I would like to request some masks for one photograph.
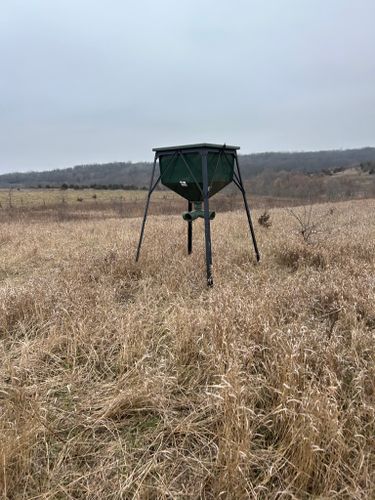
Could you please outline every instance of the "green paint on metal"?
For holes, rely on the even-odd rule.
[[[207,143],[200,143],[196,144],[181,145],[164,147],[153,148],[153,152],[160,152],[175,151],[180,150],[180,151],[192,149],[196,150],[197,149],[211,149],[239,150],[240,148],[239,146]]]
[[[174,191],[186,199],[193,202],[203,202],[202,152],[198,151],[194,152],[189,151],[190,147],[184,150],[180,148],[175,148],[168,151],[168,154],[159,151],[159,159],[161,178],[162,184]],[[208,170],[209,198],[217,193],[233,180],[235,154],[235,150],[225,149],[221,145],[220,150],[214,150],[206,149]]]
[[[194,210],[192,211],[183,212],[182,216],[185,221],[193,221],[197,219],[198,218],[204,218],[204,211],[202,208],[202,202],[195,202],[194,205]],[[216,215],[216,211],[209,211],[209,219],[212,220],[214,219]]]

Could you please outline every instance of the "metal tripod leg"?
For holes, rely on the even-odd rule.
[[[139,258],[142,242],[143,240],[145,224],[148,212],[148,211],[151,195],[154,190],[160,179],[160,176],[153,186],[153,183],[156,166],[157,156],[155,155],[152,172],[149,189],[146,203],[144,215],[141,230],[140,237],[137,249],[136,257],[136,261],[137,263]]]
[[[209,204],[208,181],[208,161],[207,159],[208,155],[206,150],[202,154],[202,172],[204,203],[204,213],[205,235],[206,260],[207,278],[207,286],[213,286],[212,269],[212,262],[211,239],[210,225],[209,210]]]
[[[188,246],[187,244],[188,250],[188,251],[189,256],[192,252],[192,231],[193,225],[192,221],[188,221]],[[188,201],[188,212],[191,212],[192,210],[192,202],[190,201]]]
[[[237,155],[236,153],[235,156],[235,160],[238,173],[238,178],[239,184],[238,186],[242,194],[246,212],[249,226],[251,235],[256,256],[257,261],[259,262],[260,258],[260,256],[257,244],[254,230],[250,212],[250,208],[249,208],[243,183]]]

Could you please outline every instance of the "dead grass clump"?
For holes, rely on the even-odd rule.
[[[336,290],[332,290],[326,291],[318,297],[314,304],[313,309],[315,315],[323,321],[327,323],[328,332],[330,336],[334,328],[339,319],[341,314],[345,311],[346,302],[344,298],[344,294],[342,290]]]
[[[324,270],[328,264],[328,258],[324,251],[319,246],[308,246],[301,244],[296,244],[293,246],[289,245],[285,246],[278,250],[277,255],[277,260],[280,265],[289,269],[294,272],[303,267],[310,267],[319,270]]]
[[[43,329],[54,306],[54,298],[46,288],[47,284],[35,279],[32,283],[28,283],[28,286],[23,285],[11,287],[8,285],[0,291],[0,337],[3,341],[13,343],[16,339],[21,340],[25,340],[42,334]]]
[[[369,303],[363,301],[363,302],[356,305],[357,319],[358,321],[370,330],[375,330],[375,312]]]
[[[346,263],[349,256],[356,262],[358,266],[362,266],[362,262],[371,263],[373,262],[373,256],[375,253],[375,241],[367,239],[366,235],[362,235],[364,236],[358,241],[353,241],[349,235],[349,239],[337,248],[333,248],[332,251],[336,253],[335,258],[341,262]]]
[[[271,215],[268,211],[269,210],[265,210],[260,216],[258,219],[259,226],[260,225],[268,229],[269,228],[272,226]]]
[[[0,395],[0,401],[3,407],[0,430],[2,438],[0,445],[0,454],[2,461],[2,466],[0,470],[0,488],[5,498],[15,498],[16,485],[18,485],[21,478],[24,483],[24,488],[27,484],[27,479],[33,461],[38,462],[38,441],[43,431],[43,427],[33,414],[34,398],[30,397],[22,387],[14,388],[11,387],[7,390],[2,389]]]
[[[11,240],[11,232],[5,228],[4,229],[1,235],[0,236],[0,248],[3,246],[7,245]]]

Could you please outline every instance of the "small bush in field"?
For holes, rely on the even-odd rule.
[[[260,215],[259,219],[258,217],[258,222],[262,227],[269,228],[272,226],[271,217],[270,213],[266,210]]]

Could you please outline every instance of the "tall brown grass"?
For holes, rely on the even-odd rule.
[[[263,261],[255,265],[243,211],[218,215],[213,224],[214,289],[205,288],[202,220],[194,224],[194,254],[186,255],[186,225],[178,215],[149,218],[140,263],[133,263],[140,219],[120,219],[34,223],[12,222],[0,225],[0,488],[4,498],[358,498],[375,497],[375,200],[357,202],[336,204],[329,229],[307,244],[301,239],[292,217],[283,209],[271,210],[272,228],[256,227]],[[316,209],[316,214],[327,212],[327,205]]]

